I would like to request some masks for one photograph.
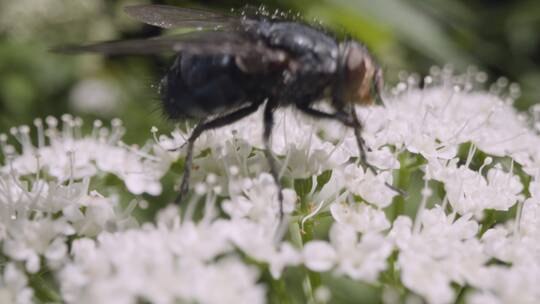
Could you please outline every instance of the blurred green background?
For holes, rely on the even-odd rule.
[[[140,143],[150,136],[150,126],[155,125],[165,130],[172,128],[172,124],[164,121],[159,110],[159,99],[155,85],[170,63],[170,57],[106,57],[95,55],[67,56],[48,53],[49,47],[61,44],[152,36],[162,34],[160,29],[141,24],[127,17],[122,11],[122,6],[151,1],[57,0],[0,0],[0,134],[13,125],[30,124],[34,118],[73,112],[87,119],[101,118],[106,120],[115,117],[120,117],[128,128],[126,142]],[[405,70],[425,75],[432,65],[453,64],[457,71],[464,71],[467,66],[472,64],[487,72],[491,82],[502,76],[521,85],[523,94],[515,104],[521,111],[540,100],[540,0],[509,1],[461,0],[284,0],[259,1],[211,0],[207,1],[153,1],[156,3],[227,10],[248,4],[255,5],[263,4],[270,8],[298,11],[309,20],[317,19],[341,35],[349,34],[365,42],[385,68],[388,82],[396,81],[398,71]]]

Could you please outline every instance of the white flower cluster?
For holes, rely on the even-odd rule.
[[[415,295],[430,303],[539,303],[540,293],[536,285],[540,278],[540,136],[525,116],[516,112],[511,104],[519,90],[502,78],[487,92],[475,87],[485,82],[485,74],[473,71],[457,76],[447,69],[434,69],[419,89],[417,76],[406,76],[385,99],[385,105],[358,109],[365,126],[363,133],[369,150],[367,159],[379,169],[375,174],[357,164],[358,152],[352,131],[333,121],[313,121],[289,109],[277,111],[272,147],[281,169],[279,173],[283,186],[285,221],[280,223],[277,191],[262,150],[260,112],[235,124],[203,134],[196,145],[190,198],[180,207],[172,205],[158,212],[153,221],[139,225],[131,214],[137,203],[126,201],[126,195],[173,193],[173,189],[162,189],[161,179],[168,178],[171,164],[183,157],[184,151],[170,152],[166,149],[182,146],[188,133],[180,131],[156,139],[157,143],[139,148],[120,143],[123,127],[116,119],[109,130],[96,122],[89,136],[81,136],[81,120],[64,115],[61,129],[55,119],[36,120],[37,144],[32,144],[29,126],[12,129],[13,138],[1,134],[0,144],[6,164],[0,167],[0,258],[7,261],[0,269],[0,300],[26,304],[47,294],[37,292],[39,271],[51,270],[50,298],[41,301],[61,300],[68,303],[167,303],[186,302],[209,303],[262,303],[274,301],[334,302],[333,280],[346,280],[348,284],[396,291],[392,298],[381,293],[379,301],[401,302]],[[103,185],[106,175],[116,175],[125,185]],[[385,185],[390,183],[409,193],[406,198]],[[362,294],[352,294],[348,297],[362,301]],[[20,149],[9,144],[17,139]]]
[[[46,119],[45,127],[42,120],[35,120],[37,132],[37,145],[32,145],[30,129],[27,125],[11,129],[12,139],[5,134],[0,134],[0,150],[6,163],[0,167],[0,256],[12,261],[4,268],[4,278],[0,285],[0,298],[9,297],[13,300],[1,303],[31,303],[32,290],[26,287],[27,281],[24,270],[32,276],[45,268],[59,272],[69,257],[70,238],[94,237],[105,231],[120,231],[137,226],[137,222],[130,214],[137,202],[122,207],[117,194],[103,195],[96,190],[91,190],[91,180],[103,179],[107,173],[116,175],[124,181],[128,190],[134,193],[151,192],[157,194],[162,189],[158,179],[168,170],[170,161],[145,154],[145,150],[126,147],[119,142],[123,132],[120,122],[115,120],[112,129],[102,127],[101,122],[95,122],[91,136],[81,136],[81,120],[65,114],[60,130],[57,119],[50,117]],[[131,174],[130,170],[141,170]]]

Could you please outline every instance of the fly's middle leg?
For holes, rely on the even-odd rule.
[[[187,148],[182,181],[179,193],[175,200],[175,204],[179,204],[186,195],[189,189],[189,180],[192,168],[194,144],[197,138],[205,131],[221,127],[235,122],[253,113],[259,108],[260,104],[258,103],[254,103],[242,108],[209,121],[204,119],[200,122],[197,125],[192,132],[187,141]]]
[[[274,119],[273,112],[276,108],[276,104],[271,101],[268,101],[265,108],[264,113],[264,128],[263,139],[265,147],[264,151],[270,168],[270,172],[278,189],[279,211],[279,216],[281,223],[284,217],[283,204],[283,198],[282,187],[279,181],[279,172],[276,161],[271,151],[270,139],[271,139],[273,124],[274,126]]]

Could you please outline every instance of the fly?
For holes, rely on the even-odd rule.
[[[125,12],[132,17],[147,24],[164,28],[189,28],[198,30],[182,34],[148,39],[105,42],[87,45],[59,47],[56,51],[66,53],[96,52],[107,54],[149,54],[172,53],[177,54],[174,63],[160,82],[163,112],[172,120],[194,119],[199,120],[187,140],[187,151],[181,187],[175,202],[179,204],[188,192],[195,140],[204,132],[233,123],[253,113],[264,105],[263,117],[265,154],[269,164],[271,174],[279,190],[280,216],[283,217],[283,199],[276,161],[270,150],[270,140],[274,123],[274,111],[279,107],[292,106],[307,115],[317,118],[336,120],[349,127],[353,128],[360,154],[360,159],[367,168],[375,173],[377,169],[366,161],[365,143],[361,134],[363,126],[355,111],[355,105],[365,106],[372,104],[378,98],[383,87],[382,70],[363,44],[353,39],[340,41],[322,30],[304,23],[283,18],[279,15],[241,13],[240,16],[204,10],[160,5],[138,5],[125,7]],[[329,100],[333,112],[324,112],[313,106],[323,100]],[[391,188],[402,194],[401,190],[387,184]]]

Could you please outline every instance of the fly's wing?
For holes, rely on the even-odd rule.
[[[256,44],[240,33],[236,32],[212,31],[196,31],[183,34],[146,39],[111,41],[85,45],[73,45],[63,46],[52,49],[53,52],[69,54],[80,53],[99,53],[111,55],[127,55],[134,54],[138,55],[153,54],[187,52],[197,54],[205,54],[209,55],[218,54],[236,54],[241,55],[247,52],[249,48]]]
[[[294,15],[290,12],[285,12],[277,10],[270,11],[263,6],[258,7],[247,5],[231,14],[227,14],[200,9],[186,8],[164,5],[135,5],[125,7],[124,11],[133,18],[147,24],[167,29],[172,28],[194,27],[201,28],[213,28],[217,27],[222,29],[239,28],[251,21],[255,21],[263,19],[272,20],[277,20],[294,21],[298,19],[298,15]]]
[[[195,31],[179,35],[165,36],[149,39],[114,41],[85,45],[63,46],[52,49],[53,52],[66,54],[87,53],[100,53],[110,55],[145,55],[167,53],[177,53],[186,52],[191,54],[206,55],[231,55],[236,57],[238,63],[244,71],[253,73],[270,68],[281,68],[290,61],[289,54],[284,51],[270,47],[261,41],[252,39],[241,31]]]
[[[135,5],[123,8],[127,14],[133,18],[147,24],[163,28],[172,28],[193,27],[206,28],[213,27],[228,28],[240,25],[240,18],[215,12],[199,9],[183,8],[164,5]]]
[[[219,54],[243,55],[255,52],[261,55],[267,53],[271,55],[274,51],[264,47],[261,43],[249,38],[241,24],[248,19],[230,16],[224,14],[198,9],[183,8],[163,5],[137,5],[125,7],[125,11],[128,15],[142,22],[164,28],[190,28],[197,27],[202,29],[178,35],[164,36],[149,39],[114,41],[78,46],[63,46],[51,49],[52,51],[62,53],[73,53],[94,52],[113,55],[128,54],[136,54],[140,55],[151,54],[187,52],[195,54],[206,54],[210,55]],[[218,25],[220,30],[215,30]]]
[[[276,69],[283,68],[290,60],[288,52],[268,46],[263,42],[248,35],[245,26],[253,26],[258,22],[257,18],[244,14],[244,16],[233,16],[204,10],[183,8],[161,5],[137,5],[125,7],[125,11],[132,17],[145,23],[165,28],[197,27],[203,29],[178,35],[164,36],[148,39],[117,41],[105,42],[87,45],[63,46],[51,49],[55,52],[68,54],[79,53],[99,53],[113,55],[127,55],[131,54],[140,55],[187,52],[191,54],[208,55],[234,55],[240,68],[246,72],[255,73],[269,68]],[[218,25],[220,30],[215,30]]]

